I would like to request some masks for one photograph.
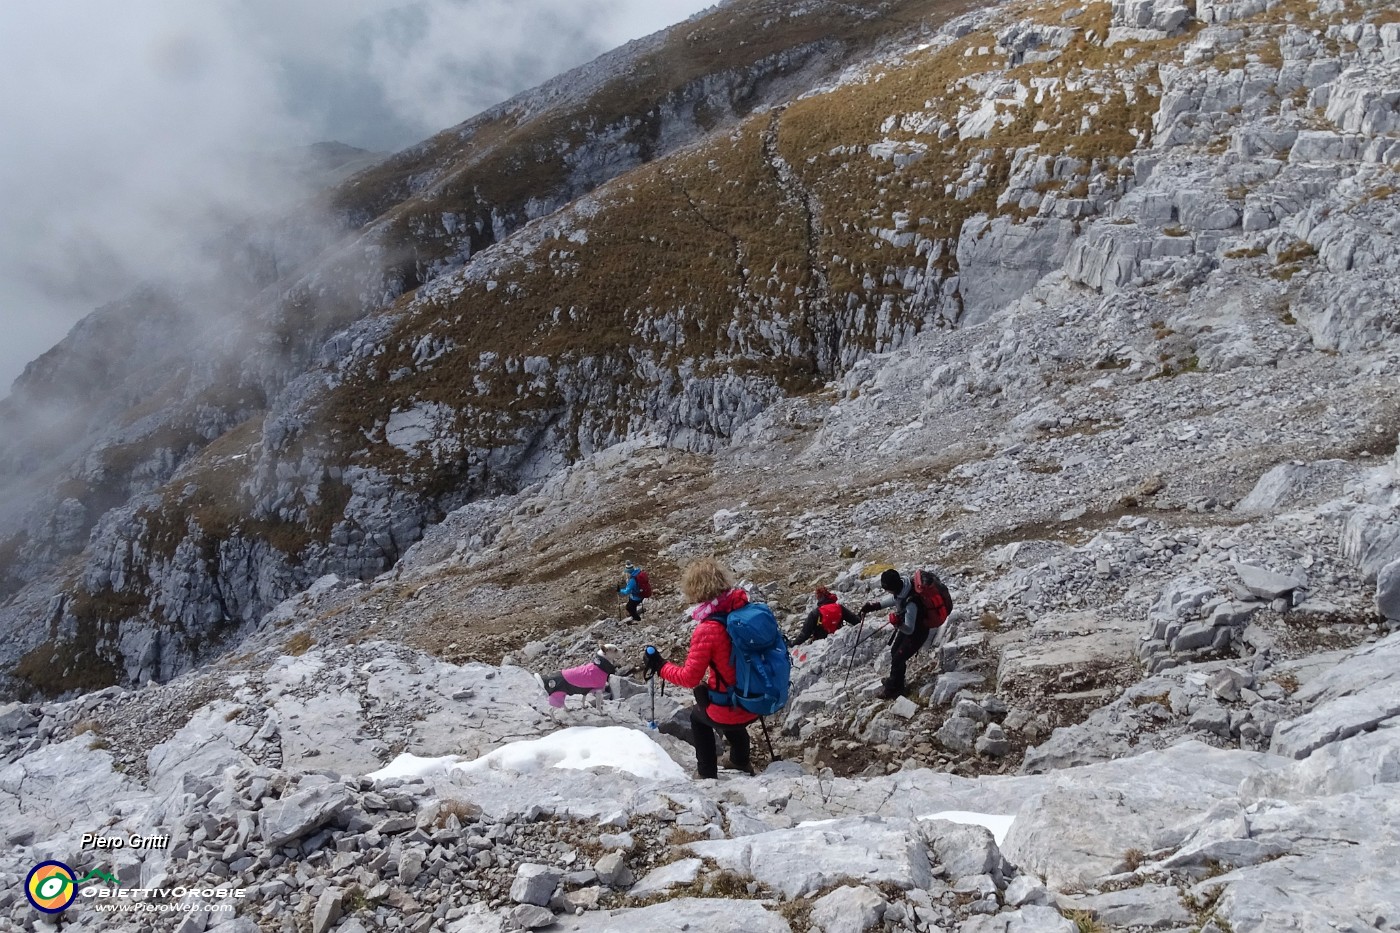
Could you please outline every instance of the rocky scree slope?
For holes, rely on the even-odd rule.
[[[645,729],[646,696],[599,710],[550,710],[529,673],[514,666],[451,665],[393,643],[375,641],[200,672],[134,692],[115,687],[68,702],[0,707],[0,826],[9,845],[0,860],[0,911],[17,931],[55,930],[18,892],[34,862],[55,856],[85,867],[97,861],[126,888],[185,886],[185,906],[219,902],[215,891],[245,891],[230,913],[145,912],[120,919],[131,930],[325,931],[436,930],[446,931],[686,929],[699,922],[720,930],[988,931],[1393,929],[1396,781],[1395,676],[1399,634],[1361,648],[1311,655],[1296,670],[1290,711],[1277,723],[1269,752],[1214,747],[1200,740],[1044,774],[968,778],[907,765],[891,775],[842,777],[823,767],[781,760],[756,777],[728,774],[713,782],[603,768],[558,771],[550,754],[458,769],[444,762],[419,776],[378,775],[379,764],[399,751],[468,761],[497,746],[509,751],[565,726],[582,727],[599,751],[620,732],[688,763],[690,750],[667,734]],[[82,851],[83,833],[171,835],[168,849]],[[84,901],[64,913],[64,929],[112,929],[113,919]],[[993,697],[963,690],[956,704],[990,711]],[[799,678],[794,702],[808,703],[814,684]],[[292,624],[312,623],[316,614],[300,610]]]
[[[6,690],[54,692],[170,675],[239,638],[240,628],[326,571],[369,577],[391,565],[431,520],[483,491],[512,488],[527,470],[506,454],[480,470],[451,458],[428,469],[351,463],[355,436],[335,436],[343,425],[310,405],[325,386],[377,376],[341,373],[378,354],[395,319],[372,316],[598,185],[770,104],[787,100],[898,35],[944,21],[957,4],[909,0],[862,4],[808,3],[799,8],[755,0],[719,6],[661,34],[629,45],[364,171],[285,221],[234,234],[216,250],[224,271],[214,282],[149,290],[101,310],[27,371],[0,412],[7,443],[0,455],[0,578],[6,667],[28,660]],[[493,407],[512,404],[504,387],[478,416],[489,431]],[[394,420],[418,418],[411,404],[380,411]],[[669,411],[651,418],[659,430],[672,430]],[[631,373],[603,372],[599,382],[635,379]]]

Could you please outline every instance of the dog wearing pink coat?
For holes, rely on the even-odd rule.
[[[550,705],[556,708],[563,708],[567,697],[573,695],[585,695],[585,706],[591,698],[600,709],[604,690],[608,687],[610,676],[617,673],[621,659],[621,651],[617,646],[609,644],[600,647],[591,661],[583,665],[544,675],[536,673],[535,677],[547,694]]]

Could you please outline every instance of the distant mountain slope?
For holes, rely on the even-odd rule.
[[[614,52],[368,170],[297,215],[267,229],[238,232],[217,248],[222,276],[172,293],[149,292],[114,303],[27,371],[0,409],[0,597],[12,600],[2,611],[22,650],[48,638],[45,658],[59,658],[80,617],[117,627],[141,602],[149,615],[173,618],[177,644],[203,645],[210,630],[253,619],[289,587],[324,568],[368,574],[384,569],[435,513],[477,491],[447,475],[438,489],[367,550],[348,523],[339,536],[352,538],[342,558],[303,554],[314,541],[323,543],[353,497],[331,466],[329,505],[319,500],[319,484],[292,491],[302,506],[274,505],[236,474],[241,460],[218,457],[255,435],[269,401],[285,394],[288,407],[324,377],[303,373],[338,361],[348,344],[326,338],[373,313],[608,179],[726,126],[746,113],[802,93],[896,36],[943,21],[956,4],[901,0],[875,3],[730,3]],[[147,499],[216,438],[197,471],[230,474],[192,529],[193,540],[223,542],[249,512],[271,513],[254,530],[274,538],[230,581],[218,567],[186,568],[197,580],[174,611],[158,610],[169,599],[136,597],[124,575],[114,591],[129,594],[106,605],[106,583],[61,565],[86,546],[89,532],[142,536],[130,516],[164,510],[192,484],[179,480],[157,499]],[[157,522],[162,540],[181,540],[185,515]],[[309,498],[328,520],[313,531],[305,526]],[[158,663],[150,672],[164,676],[190,660],[178,650],[180,661]],[[97,595],[70,605],[76,587]],[[96,683],[117,675],[100,663]],[[46,689],[78,683],[59,675]]]

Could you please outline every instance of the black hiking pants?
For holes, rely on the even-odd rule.
[[[626,605],[626,610],[633,621],[641,621],[642,618],[640,613],[641,599],[629,598]]]
[[[892,692],[902,692],[905,688],[906,669],[909,659],[923,647],[928,639],[930,630],[920,624],[912,634],[908,634],[897,632],[891,643],[891,667],[890,676],[886,686]]]
[[[697,770],[699,778],[713,778],[717,776],[717,758],[716,731],[724,736],[729,746],[729,761],[735,767],[743,771],[751,768],[750,753],[750,740],[747,725],[729,725],[716,723],[708,714],[703,706],[698,704],[691,709],[692,741],[696,752]]]

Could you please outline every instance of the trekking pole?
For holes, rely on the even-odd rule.
[[[759,719],[768,749],[770,757],[770,763],[781,759],[775,754],[769,733],[766,726],[766,717],[760,717]]]
[[[863,625],[865,613],[862,613],[862,626],[855,644],[852,648],[849,656],[848,667],[842,686],[843,692],[846,688],[852,671],[857,649],[863,639],[865,632]]]
[[[648,727],[655,731],[658,727],[656,716],[656,677],[653,675],[648,678],[650,694],[650,718],[648,722]]]

